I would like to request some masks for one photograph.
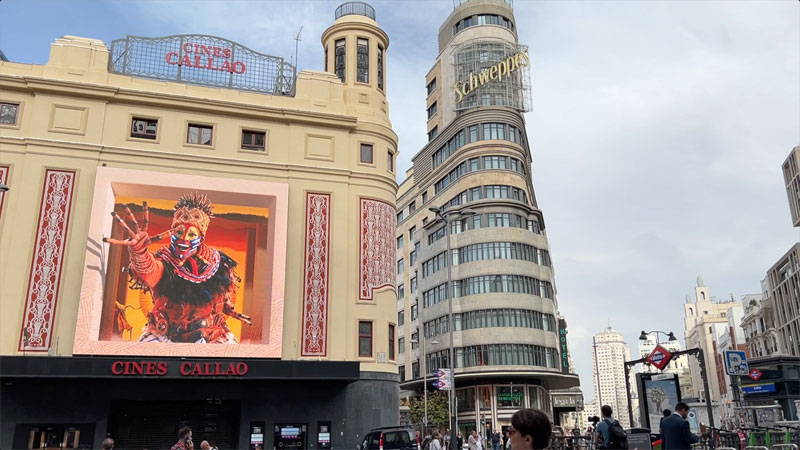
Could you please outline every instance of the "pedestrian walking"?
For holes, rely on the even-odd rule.
[[[541,450],[549,447],[552,430],[549,418],[544,412],[538,409],[521,409],[512,416],[511,425],[508,430],[510,447],[513,450]]]
[[[469,434],[468,439],[468,449],[471,450],[477,450],[477,444],[476,437],[477,433],[474,430]]]
[[[493,450],[499,450],[500,444],[501,436],[498,430],[494,430],[494,432],[491,439],[492,441]]]
[[[462,450],[464,442],[462,434],[459,432],[457,435],[457,440],[458,450]]]
[[[439,432],[437,430],[433,435],[431,441],[429,445],[428,450],[442,450],[442,445],[440,441],[441,436]]]
[[[102,441],[101,445],[101,449],[104,450],[110,450],[114,448],[114,440],[111,438],[106,438]]]
[[[179,430],[178,435],[178,441],[172,446],[170,450],[194,450],[194,444],[192,440],[192,430],[188,426],[184,426]]]
[[[476,430],[476,450],[483,450],[484,448],[484,440],[481,434],[479,434]]]
[[[663,444],[661,449],[668,450],[688,449],[693,444],[699,441],[699,438],[690,431],[689,422],[685,420],[689,409],[685,403],[681,402],[675,405],[675,412],[661,422]]]

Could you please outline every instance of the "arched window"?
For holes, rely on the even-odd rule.
[[[701,300],[705,301],[706,299],[705,293],[703,292],[699,293],[701,294]]]
[[[689,315],[694,315],[693,308],[689,308]]]

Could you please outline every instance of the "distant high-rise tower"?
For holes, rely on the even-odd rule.
[[[612,407],[614,418],[618,420],[623,427],[630,427],[629,412],[627,401],[624,362],[630,360],[630,350],[621,333],[609,327],[594,336],[594,346],[592,354],[593,364],[593,378],[595,397],[595,401],[599,406],[608,405]]]

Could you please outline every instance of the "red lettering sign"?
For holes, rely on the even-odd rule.
[[[179,372],[181,376],[243,376],[247,374],[249,369],[247,363],[243,362],[232,362],[228,363],[222,362],[185,362],[180,365]],[[114,375],[163,376],[168,374],[168,366],[166,361],[114,361],[111,365],[111,373]]]
[[[167,374],[167,363],[162,361],[161,362],[153,361],[142,361],[138,362],[126,361],[114,361],[111,366],[111,372],[115,375],[127,375],[162,376]]]
[[[245,73],[246,69],[244,62],[238,61],[231,62],[232,53],[231,49],[194,43],[183,43],[183,57],[180,57],[178,52],[173,51],[165,53],[165,63],[172,65],[176,65],[216,71],[224,71],[239,74]],[[225,59],[219,63],[220,58]]]

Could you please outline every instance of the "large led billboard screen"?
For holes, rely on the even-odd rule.
[[[75,354],[262,357],[280,357],[281,344],[288,203],[288,186],[284,184],[100,167],[96,177],[74,350]]]

